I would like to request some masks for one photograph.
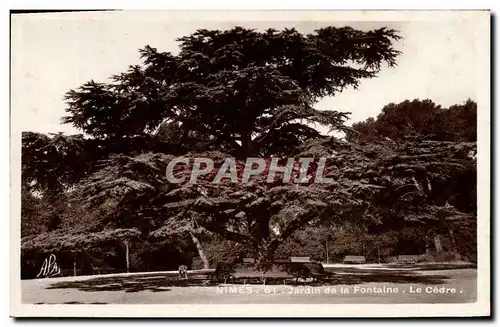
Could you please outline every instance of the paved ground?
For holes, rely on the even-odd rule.
[[[24,303],[71,304],[197,304],[266,303],[448,303],[474,302],[476,298],[476,285],[477,273],[475,269],[457,269],[435,270],[385,269],[375,267],[349,266],[350,267],[332,268],[336,275],[331,282],[320,285],[234,285],[200,286],[202,282],[199,278],[180,282],[164,273],[157,273],[92,277],[73,277],[26,280],[22,280],[22,297]]]

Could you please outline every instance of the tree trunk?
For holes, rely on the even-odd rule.
[[[454,252],[458,252],[456,246],[456,244],[454,232],[451,228],[449,231],[451,245],[452,249],[450,249]]]
[[[129,273],[129,265],[130,267],[129,260],[129,242],[126,238],[123,242],[125,246],[126,265],[126,272]]]
[[[378,263],[380,264],[381,263],[380,256],[380,250],[378,244],[377,246],[377,251]]]
[[[441,242],[441,236],[440,234],[436,234],[434,237],[434,243],[437,254],[438,253],[442,252],[443,250]]]
[[[203,269],[209,269],[210,265],[206,256],[203,249],[201,244],[197,237],[191,232],[190,231],[190,235],[192,239],[192,240],[195,245],[201,260],[202,260],[203,264]]]
[[[451,245],[451,249],[455,258],[455,260],[460,260],[460,255],[458,252],[455,236],[453,229],[450,228],[449,232]]]
[[[250,156],[252,152],[251,149],[251,133],[243,133],[242,137],[241,138],[241,144],[243,152],[243,153],[245,156],[246,157]]]
[[[76,274],[77,260],[77,252],[75,252],[74,261],[73,270],[74,276],[78,275]]]
[[[326,261],[328,265],[329,263],[329,253],[328,244],[328,240],[326,240],[326,247],[325,245],[326,249]]]

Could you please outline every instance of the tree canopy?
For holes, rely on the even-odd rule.
[[[329,27],[304,35],[293,29],[259,31],[236,27],[229,30],[199,30],[192,34],[178,39],[180,52],[176,55],[147,46],[140,50],[144,65],[131,66],[127,72],[115,75],[110,83],[89,82],[67,93],[68,115],[63,119],[95,138],[133,137],[153,132],[163,123],[177,123],[185,133],[195,131],[217,145],[244,155],[285,153],[295,149],[307,139],[318,136],[319,132],[305,122],[322,124],[334,129],[343,129],[346,114],[335,110],[321,111],[313,108],[320,97],[334,95],[349,86],[357,87],[361,79],[375,77],[384,63],[394,67],[399,52],[393,48],[393,42],[400,38],[396,31],[383,28],[366,32],[347,27],[341,28]]]

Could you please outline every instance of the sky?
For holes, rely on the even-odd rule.
[[[61,119],[65,114],[64,94],[90,80],[104,82],[112,75],[125,71],[129,65],[141,63],[138,50],[147,44],[160,50],[175,53],[179,50],[175,39],[189,34],[200,28],[213,29],[229,29],[236,25],[257,29],[294,27],[304,33],[309,33],[320,27],[348,25],[363,30],[384,27],[397,29],[403,38],[394,47],[402,52],[395,68],[383,67],[376,78],[362,80],[357,91],[351,88],[333,97],[324,98],[316,105],[318,109],[351,112],[349,124],[377,116],[385,105],[415,99],[430,99],[444,107],[462,103],[469,98],[476,100],[478,77],[476,63],[478,59],[476,48],[477,31],[469,19],[394,19],[383,21],[364,16],[359,20],[339,20],[339,15],[334,19],[319,19],[290,15],[292,19],[288,20],[282,16],[257,15],[248,16],[214,13],[188,17],[178,13],[144,12],[124,12],[62,13],[19,15],[12,16],[11,43],[11,110],[19,119],[17,128],[23,131],[32,131],[46,133],[64,132],[69,134],[81,132],[68,125],[61,124]]]

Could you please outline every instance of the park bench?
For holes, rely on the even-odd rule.
[[[283,262],[275,262],[265,267],[258,267],[254,264],[247,263],[239,264],[231,264],[222,262],[218,263],[215,271],[213,275],[214,279],[225,283],[229,280],[243,280],[243,284],[257,280],[265,284],[269,280],[277,281],[286,284],[287,279],[295,278],[297,282],[299,278],[305,280],[308,278],[315,280],[323,280],[331,278],[332,274],[325,271],[321,263],[313,262],[292,262],[287,261]]]
[[[321,263],[317,262],[294,262],[285,264],[286,270],[298,280],[298,278],[304,279],[311,278],[316,281],[321,280],[326,280],[333,276],[333,274],[326,271]]]
[[[350,263],[359,264],[366,263],[366,258],[363,256],[353,256],[349,255],[344,258],[343,263]]]
[[[391,256],[387,257],[386,261],[389,263],[397,263],[398,261],[398,257],[396,256]]]
[[[291,257],[290,260],[292,262],[311,262],[310,257]]]
[[[241,264],[221,262],[217,263],[215,271],[211,276],[213,280],[226,283],[229,280],[234,281],[238,279],[243,279],[244,283],[257,279],[264,283],[265,283],[267,279],[284,279],[292,277],[275,265],[260,269],[253,263],[248,262],[240,263]]]
[[[321,263],[307,263],[306,265],[309,269],[311,273],[311,277],[316,280],[329,280],[333,275],[334,274],[326,271]]]
[[[224,281],[225,284],[227,280],[228,279],[232,278],[232,277],[235,272],[236,272],[234,264],[232,264],[224,262],[218,262],[217,264],[214,272],[209,274],[210,279],[214,281]]]
[[[264,284],[269,280],[279,281],[286,285],[286,280],[294,277],[291,275],[278,264],[272,264],[265,267],[257,267],[254,263],[253,265],[249,265],[237,267],[235,272],[233,276],[236,279],[243,280],[243,284],[256,280]]]
[[[412,264],[417,262],[419,258],[419,255],[399,255],[397,261],[399,263],[412,263]]]
[[[255,260],[252,258],[243,258],[243,264],[255,264]]]

